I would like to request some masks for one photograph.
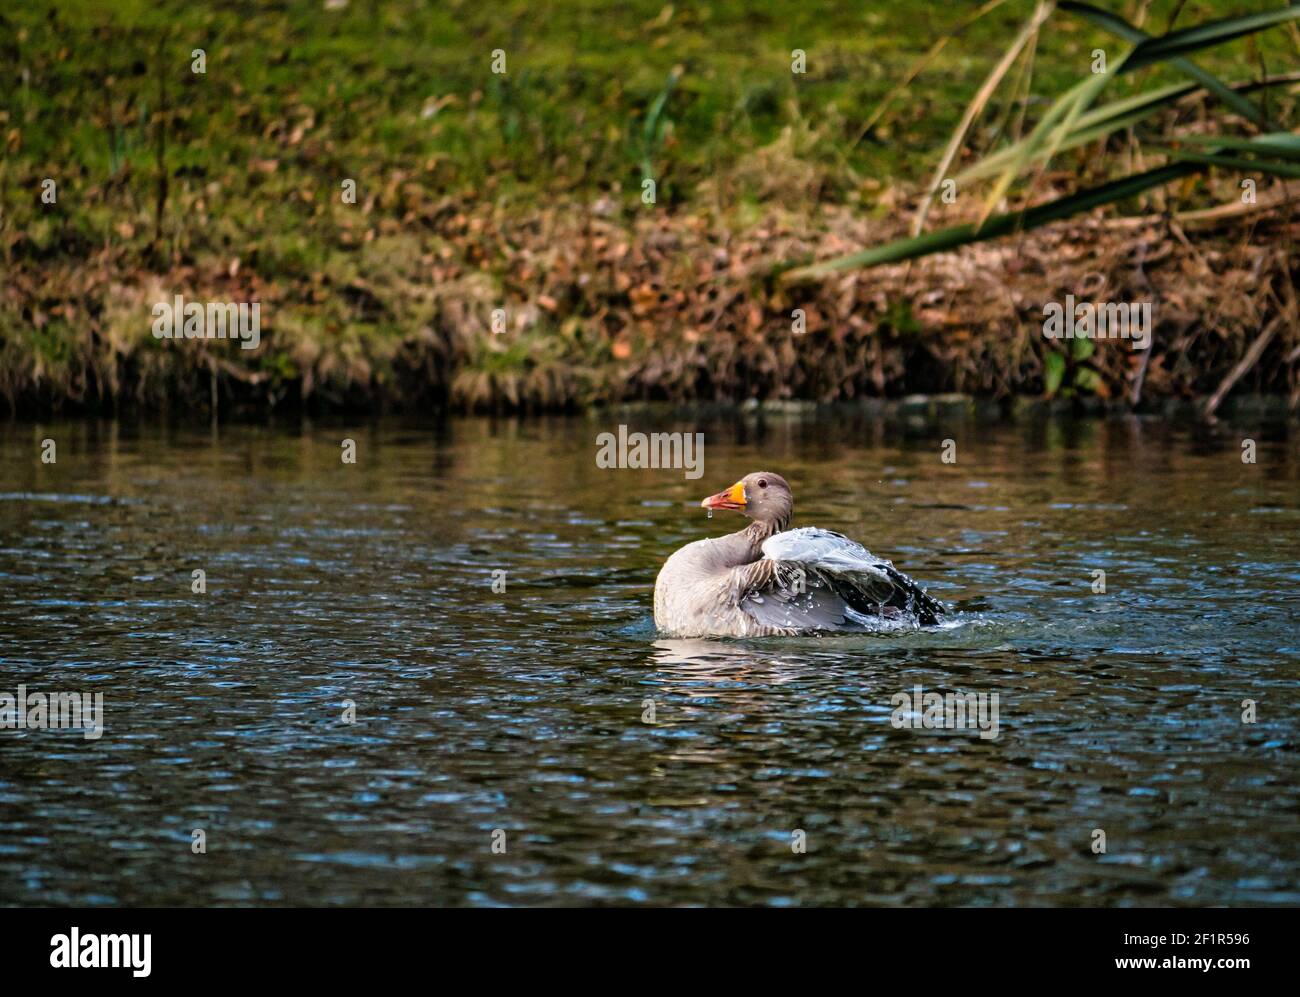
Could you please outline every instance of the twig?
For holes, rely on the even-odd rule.
[[[966,110],[945,151],[913,223],[911,235],[916,236],[922,232],[934,197],[945,179],[948,170],[959,151],[969,129],[1006,74],[1012,67],[1024,48],[1054,9],[1054,2],[1040,2],[1034,13],[1003,57],[990,73]]]
[[[1283,187],[1273,194],[1260,198],[1254,203],[1229,203],[1211,208],[1174,212],[1172,218],[1184,224],[1192,224],[1211,223],[1284,206],[1292,201]],[[1102,223],[1107,227],[1118,228],[1158,223],[1167,216],[1153,214],[1149,215],[1104,219]]]
[[[948,34],[940,37],[920,59],[913,63],[899,83],[888,92],[862,126],[857,136],[849,145],[850,150],[856,147],[882,117],[888,107],[898,95],[902,93],[932,60],[940,53],[950,40],[962,32],[971,24],[993,9],[1002,4],[1006,0],[990,0]]]
[[[1151,357],[1154,350],[1154,328],[1152,334],[1152,341],[1148,343],[1148,348],[1145,350],[1130,393],[1130,407],[1135,408],[1140,404],[1141,394]],[[1145,240],[1138,240],[1135,264],[1137,273],[1149,295],[1152,289],[1143,264],[1145,260],[1147,244]]]
[[[1215,391],[1207,402],[1204,413],[1207,417],[1212,416],[1225,397],[1239,379],[1243,376],[1257,363],[1281,324],[1282,316],[1276,316],[1252,343],[1246,353]]]

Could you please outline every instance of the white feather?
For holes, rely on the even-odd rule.
[[[862,546],[840,534],[818,528],[806,527],[775,534],[762,544],[762,553],[771,560],[797,563],[836,574],[865,574],[890,584],[889,576],[881,567],[890,563],[874,556]]]

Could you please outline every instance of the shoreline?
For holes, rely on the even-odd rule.
[[[1204,399],[1166,398],[1134,410],[1121,400],[1019,396],[1000,400],[955,393],[917,394],[899,398],[861,398],[828,402],[795,399],[727,401],[629,401],[566,410],[481,412],[447,409],[333,409],[317,412],[285,406],[271,411],[248,410],[221,414],[215,422],[206,410],[149,409],[129,408],[118,412],[70,411],[0,415],[0,427],[15,429],[62,423],[134,427],[146,424],[207,431],[215,427],[263,426],[268,428],[327,427],[385,422],[400,426],[440,428],[461,420],[508,424],[533,424],[554,421],[588,421],[597,426],[635,420],[647,427],[732,420],[800,423],[840,416],[844,421],[903,422],[924,427],[954,422],[978,425],[1147,420],[1175,425],[1199,426],[1260,424],[1283,427],[1300,426],[1300,412],[1293,408],[1288,396],[1277,394],[1242,394],[1231,397],[1209,418],[1204,411]]]
[[[1011,4],[955,25],[945,10],[893,0],[871,10],[665,8],[652,22],[635,8],[603,10],[600,27],[521,7],[508,68],[489,64],[500,19],[492,10],[399,2],[409,31],[395,34],[359,5],[216,14],[163,0],[162,7],[92,12],[19,6],[6,23],[17,84],[0,103],[0,414],[208,411],[220,417],[281,411],[579,411],[624,401],[844,400],[959,392],[1000,402],[1041,396],[1122,399],[1139,412],[1178,398],[1201,398],[1210,412],[1235,392],[1283,394],[1300,406],[1300,269],[1293,257],[1300,226],[1294,182],[1231,159],[1064,221],[908,263],[854,271],[818,267],[911,235],[914,217],[929,236],[983,222],[989,210],[1028,209],[1179,159],[1213,121],[1227,137],[1263,129],[1242,94],[1257,94],[1272,127],[1293,135],[1298,75],[1267,71],[1292,64],[1300,33],[1293,25],[1251,35],[1248,73],[1239,41],[1197,52],[1203,72],[1222,75],[1237,112],[1170,65],[1116,76],[1108,96],[1158,114],[1061,149],[992,204],[979,166],[1007,153],[1040,113],[1032,106],[1075,85],[1110,31],[1063,11],[1042,30],[1019,86],[992,96],[938,196],[933,172],[1025,16]],[[1125,343],[1048,337],[1049,304],[1064,334],[1078,319],[1072,301],[1140,318],[1141,353]],[[184,335],[198,303],[213,341],[153,339],[154,323]],[[1172,3],[1166,29],[1194,15]],[[240,343],[220,338],[238,320]],[[798,38],[799,67],[785,58]]]
[[[836,207],[795,214],[774,211],[743,227],[724,216],[652,213],[612,219],[581,203],[558,207],[530,228],[508,222],[493,204],[466,205],[454,227],[479,234],[450,257],[439,225],[418,226],[361,244],[348,274],[315,273],[275,282],[238,258],[195,259],[161,274],[144,269],[122,249],[46,268],[18,259],[0,296],[0,402],[11,416],[68,413],[164,412],[180,404],[225,416],[290,409],[314,413],[445,410],[454,412],[577,411],[635,401],[840,401],[958,393],[1007,405],[1039,397],[1120,401],[1139,412],[1174,399],[1200,399],[1211,412],[1234,393],[1285,395],[1294,410],[1300,402],[1300,319],[1287,243],[1300,227],[1277,213],[1187,237],[1160,218],[1117,227],[1098,215],[920,261],[834,275],[814,284],[786,286],[778,278],[787,262],[879,242],[901,231],[905,211],[870,220]],[[179,294],[211,312],[248,304],[261,312],[259,341],[154,338],[157,303]],[[1143,351],[1130,340],[1052,336],[1051,306],[1075,301],[1138,303],[1146,316]]]

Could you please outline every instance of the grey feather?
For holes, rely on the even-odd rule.
[[[841,534],[817,528],[801,528],[775,534],[762,544],[762,554],[776,564],[770,583],[744,597],[742,607],[768,625],[813,629],[836,629],[870,625],[879,619],[909,617],[920,625],[934,625],[945,613],[944,607],[887,560],[873,556],[865,548]]]

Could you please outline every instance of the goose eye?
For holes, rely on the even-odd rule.
[[[760,479],[757,485],[761,488],[767,488],[767,481],[764,479]]]

